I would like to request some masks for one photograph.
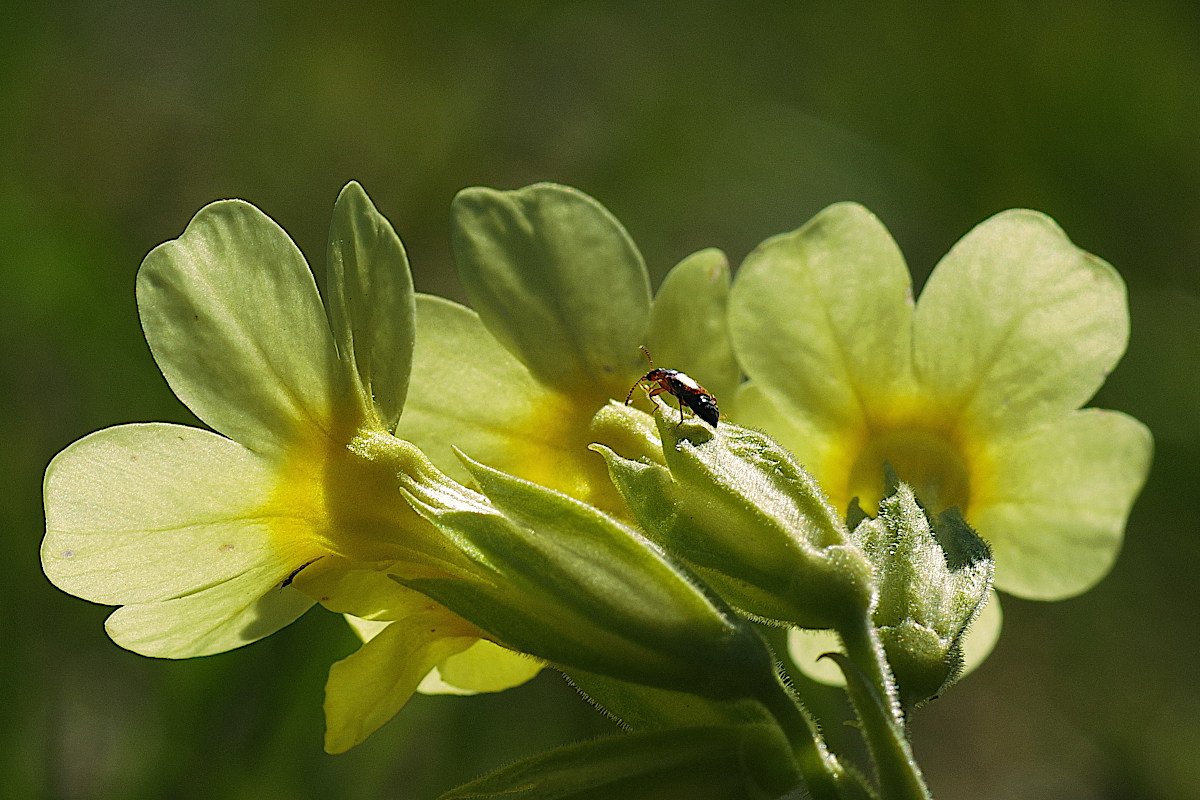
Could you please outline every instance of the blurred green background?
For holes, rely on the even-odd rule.
[[[535,750],[611,729],[553,675],[506,694],[473,698],[419,698],[363,746],[336,758],[321,753],[323,677],[355,644],[336,617],[316,610],[271,639],[231,654],[179,663],[147,660],[111,645],[101,627],[108,611],[53,590],[39,570],[41,472],[54,453],[90,430],[136,420],[193,421],[160,378],[139,331],[132,282],[141,258],[214,198],[245,197],[275,217],[320,267],[332,202],[347,179],[359,179],[408,245],[418,289],[462,297],[448,258],[448,202],[459,188],[478,184],[509,188],[544,179],[576,185],[601,200],[629,227],[657,278],[686,253],[713,244],[737,262],[762,238],[797,227],[831,201],[858,199],[885,220],[921,279],[954,241],[990,213],[1020,205],[1052,214],[1077,243],[1115,264],[1129,283],[1134,319],[1132,348],[1094,404],[1130,411],[1155,429],[1158,456],[1114,572],[1090,594],[1054,605],[1005,600],[1006,632],[990,661],[914,719],[915,748],[937,798],[1200,798],[1199,527],[1193,519],[1200,497],[1200,10],[1194,2],[995,1],[977,4],[622,2],[343,3],[329,6],[252,2],[8,2],[0,30],[0,262],[7,307],[0,317],[0,444],[8,468],[0,490],[0,633],[0,796],[18,798],[423,798]]]

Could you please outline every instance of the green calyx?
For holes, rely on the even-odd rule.
[[[743,611],[766,620],[814,628],[836,627],[840,618],[867,609],[871,602],[871,566],[849,539],[844,525],[818,485],[787,451],[762,433],[723,422],[715,430],[698,421],[678,423],[661,414],[657,419],[666,466],[644,459],[633,462],[598,444],[595,449],[606,458],[612,478],[647,534],[669,551],[680,555],[713,587]]]
[[[446,606],[513,648],[561,665],[634,682],[719,698],[743,695],[748,684],[767,683],[775,677],[769,652],[750,625],[693,580],[688,573],[638,532],[592,507],[564,495],[461,457],[482,493],[474,492],[447,479],[435,481],[401,479],[405,495],[416,510],[445,533],[473,563],[468,578],[425,578],[401,581]]]
[[[862,520],[851,534],[874,564],[879,600],[872,616],[897,681],[902,705],[907,708],[934,697],[956,680],[964,665],[962,648],[967,629],[983,608],[991,588],[995,565],[988,547],[954,509],[942,513],[932,526],[910,487],[892,482],[893,489],[880,503],[879,517]]]

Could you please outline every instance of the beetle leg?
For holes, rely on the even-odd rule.
[[[652,389],[647,389],[647,396],[655,407],[657,408],[661,405],[656,398],[660,395],[665,393],[668,391],[663,387],[656,383]]]

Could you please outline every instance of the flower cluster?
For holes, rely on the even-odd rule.
[[[815,798],[875,791],[825,749],[816,725],[780,682],[759,623],[830,630],[885,793],[922,786],[905,739],[904,713],[951,682],[973,650],[964,634],[995,587],[1022,597],[1054,600],[1083,592],[1109,571],[1152,452],[1147,429],[1120,412],[1081,409],[1123,353],[1129,330],[1123,283],[1111,267],[1074,246],[1048,218],[1025,210],[986,220],[950,250],[914,303],[908,269],[884,227],[859,205],[833,205],[799,230],[769,239],[747,257],[734,282],[723,253],[704,249],[672,268],[653,299],[645,263],[621,225],[591,197],[548,183],[508,192],[469,188],[453,201],[453,254],[473,308],[414,293],[405,252],[391,226],[353,182],[338,197],[330,230],[325,301],[301,252],[272,220],[240,200],[204,207],[180,236],[149,253],[137,277],[138,306],[150,350],[175,394],[212,430],[152,423],[107,428],[70,445],[46,469],[43,570],[60,589],[117,608],[105,625],[114,642],[145,655],[182,658],[226,651],[274,633],[317,603],[346,617],[364,644],[331,669],[326,691],[327,750],[345,751],[392,717],[415,691],[494,692],[526,681],[549,663],[637,731],[628,744],[598,745],[497,774],[476,788],[515,785],[535,771],[549,786],[585,755],[613,775],[650,774],[691,781],[703,764],[736,762],[748,796],[777,796],[803,780]],[[661,412],[660,402],[700,381],[721,403],[717,425]],[[625,402],[648,368],[641,351],[693,378],[656,397]]]

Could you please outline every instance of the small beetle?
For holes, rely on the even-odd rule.
[[[654,367],[653,361],[646,347],[640,346],[652,369],[636,382],[627,395],[625,403],[629,404],[636,389],[641,386],[651,400],[657,404],[654,398],[658,395],[665,393],[675,396],[680,404],[680,422],[684,419],[683,410],[685,406],[701,419],[716,429],[718,423],[719,411],[715,398],[692,378],[684,373],[676,370]]]

